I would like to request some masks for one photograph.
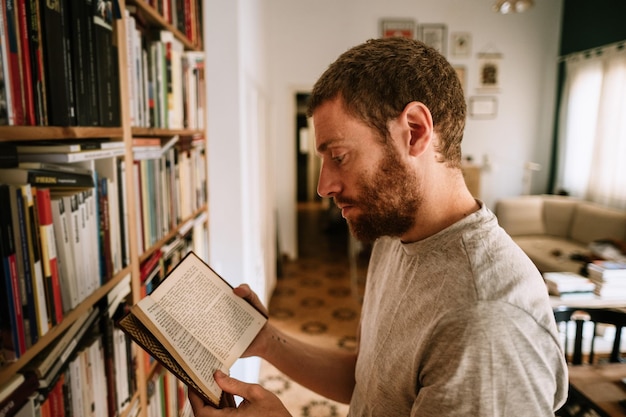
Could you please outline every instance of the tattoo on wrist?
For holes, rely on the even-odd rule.
[[[285,344],[287,343],[287,340],[277,335],[273,335],[270,337],[280,343]]]

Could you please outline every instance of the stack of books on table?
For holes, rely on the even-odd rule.
[[[570,272],[544,272],[543,276],[550,295],[558,296],[562,299],[579,298],[595,298],[596,283],[591,280],[590,279],[578,274]]]
[[[603,260],[597,260],[587,264],[589,279],[596,284],[595,294],[604,298],[622,298],[626,299],[626,262],[622,262]]]

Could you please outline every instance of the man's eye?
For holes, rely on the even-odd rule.
[[[336,155],[338,156],[333,156],[332,159],[335,163],[341,163],[344,159],[345,155]]]

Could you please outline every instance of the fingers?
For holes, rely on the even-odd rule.
[[[233,290],[236,295],[247,300],[248,301],[267,316],[268,314],[267,310],[263,304],[258,297],[256,293],[252,291],[248,284],[242,284]]]

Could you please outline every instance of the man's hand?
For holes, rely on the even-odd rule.
[[[249,384],[232,378],[226,375],[221,371],[217,371],[214,376],[217,383],[227,395],[229,394],[238,396],[244,398],[238,408],[234,406],[226,408],[218,409],[212,407],[204,404],[204,400],[193,392],[189,390],[189,398],[195,417],[212,417],[227,416],[254,417],[258,416],[271,417],[291,417],[287,410],[278,398],[272,393],[257,384]]]

